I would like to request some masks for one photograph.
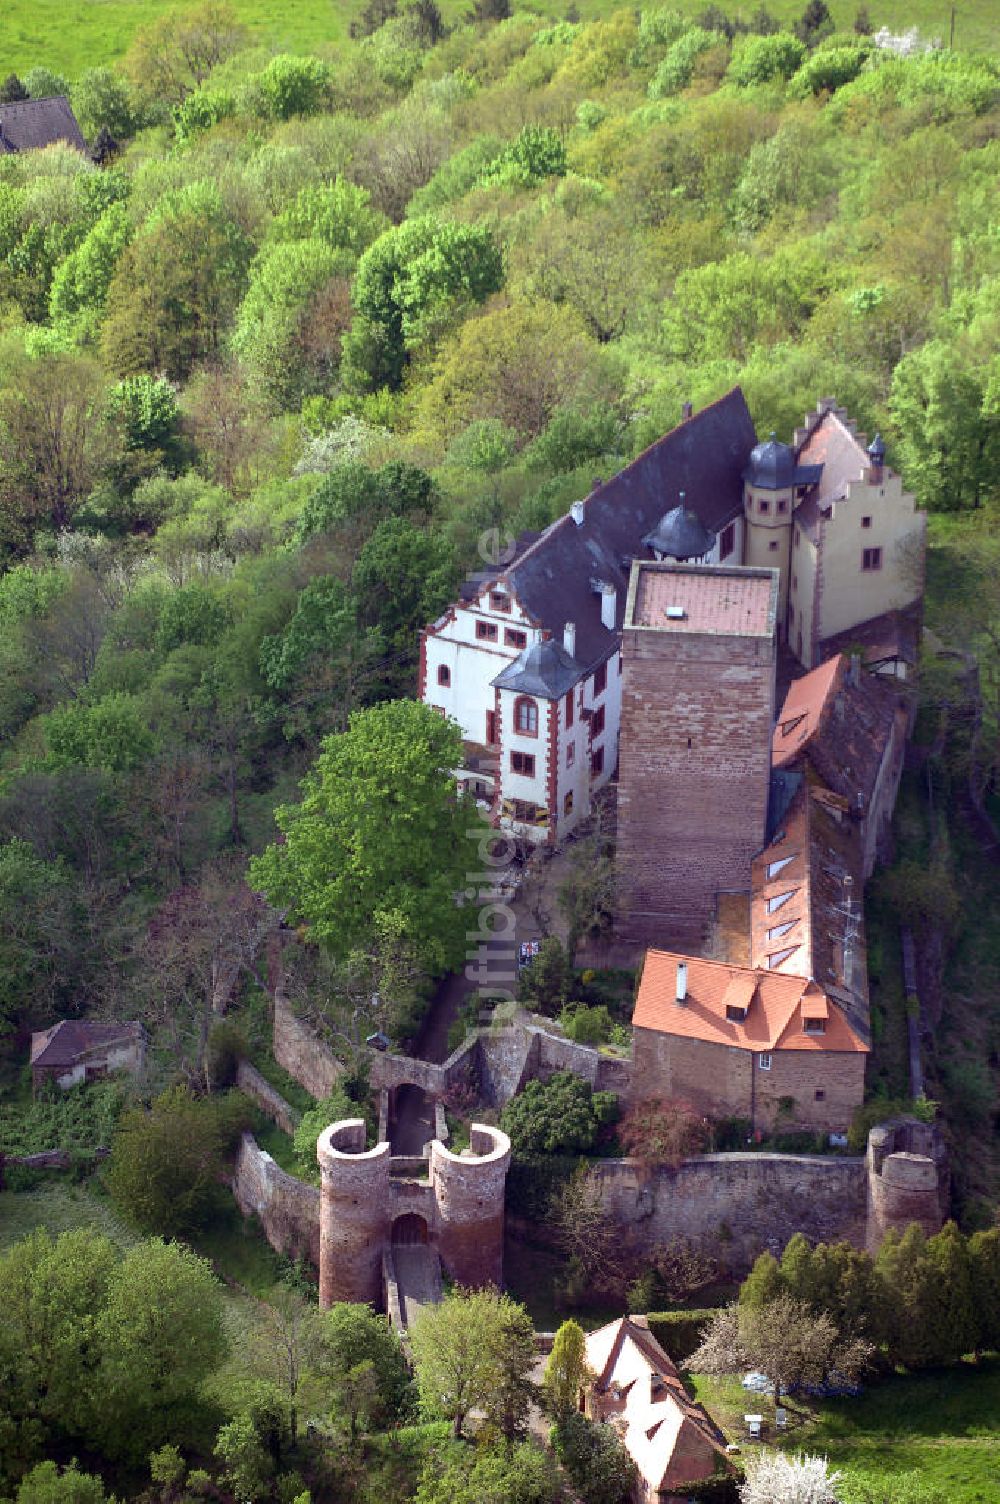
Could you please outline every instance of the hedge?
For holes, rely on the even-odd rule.
[[[701,1343],[709,1322],[716,1313],[713,1309],[681,1310],[647,1314],[647,1320],[652,1334],[676,1364],[683,1365]]]

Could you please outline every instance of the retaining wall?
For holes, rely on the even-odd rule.
[[[242,1214],[257,1217],[271,1246],[290,1257],[307,1259],[318,1269],[320,1254],[320,1190],[296,1179],[281,1169],[267,1152],[262,1150],[250,1133],[244,1133],[240,1142],[233,1181],[234,1194]]]
[[[332,1052],[304,1022],[299,1019],[279,991],[274,997],[273,1050],[276,1061],[296,1080],[318,1100],[329,1096],[344,1067]]]
[[[236,1080],[237,1087],[248,1096],[288,1135],[293,1136],[301,1116],[248,1060],[241,1060],[238,1066]]]

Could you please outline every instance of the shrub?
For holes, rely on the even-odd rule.
[[[689,1156],[703,1151],[709,1142],[710,1122],[689,1104],[682,1101],[661,1098],[635,1104],[626,1113],[619,1127],[619,1137],[626,1154],[653,1164],[664,1164],[675,1168]]]
[[[260,77],[259,85],[270,114],[279,119],[286,120],[296,115],[309,115],[319,110],[324,102],[330,75],[328,66],[317,58],[283,54],[273,58]]]
[[[826,92],[832,93],[844,85],[853,81],[861,72],[867,59],[867,50],[862,47],[842,47],[820,50],[813,54],[797,72],[790,86],[792,94],[799,97]]]
[[[588,1083],[570,1071],[556,1073],[547,1083],[532,1079],[503,1109],[500,1121],[502,1129],[509,1134],[515,1154],[563,1154],[591,1149],[602,1126],[613,1121],[617,1113],[617,1099],[612,1092],[594,1092]]]
[[[596,1045],[607,1042],[611,1039],[614,1025],[607,1008],[603,1005],[589,1006],[572,1003],[560,1014],[559,1022],[568,1038],[578,1043],[586,1045]]]
[[[694,26],[673,43],[665,55],[648,87],[649,99],[656,100],[666,98],[679,92],[690,84],[697,57],[718,43],[720,39],[717,33]]]
[[[579,1413],[572,1413],[551,1431],[551,1439],[557,1458],[569,1475],[584,1504],[626,1504],[631,1497],[637,1474],[635,1465],[611,1426],[594,1423]]]
[[[565,1002],[571,977],[569,962],[564,947],[557,937],[551,936],[542,941],[537,956],[519,973],[518,1000],[548,1016],[555,1016]]]
[[[747,37],[736,50],[728,72],[729,79],[738,86],[745,88],[777,80],[787,80],[800,69],[806,57],[805,45],[788,32],[780,32],[773,35]]]

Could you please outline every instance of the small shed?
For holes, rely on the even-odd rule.
[[[49,1029],[32,1034],[30,1062],[34,1089],[38,1089],[46,1080],[53,1080],[62,1090],[82,1082],[100,1079],[120,1070],[134,1075],[141,1074],[145,1063],[146,1037],[142,1024],[136,1021],[111,1023],[83,1020],[61,1020]]]
[[[32,99],[0,104],[0,154],[8,154],[43,148],[61,142],[86,153],[86,144],[67,96],[54,96],[49,98]]]

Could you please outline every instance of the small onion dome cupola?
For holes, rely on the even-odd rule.
[[[715,534],[707,528],[695,512],[682,504],[667,512],[652,531],[643,537],[642,542],[658,556],[682,561],[701,558],[710,553],[715,543]]]
[[[880,433],[876,433],[872,441],[867,448],[867,453],[873,468],[880,468],[884,465],[886,451],[885,446]]]
[[[773,430],[768,440],[755,446],[751,452],[744,476],[745,482],[753,488],[773,491],[791,488],[796,482],[796,460],[794,450],[778,440]]]

